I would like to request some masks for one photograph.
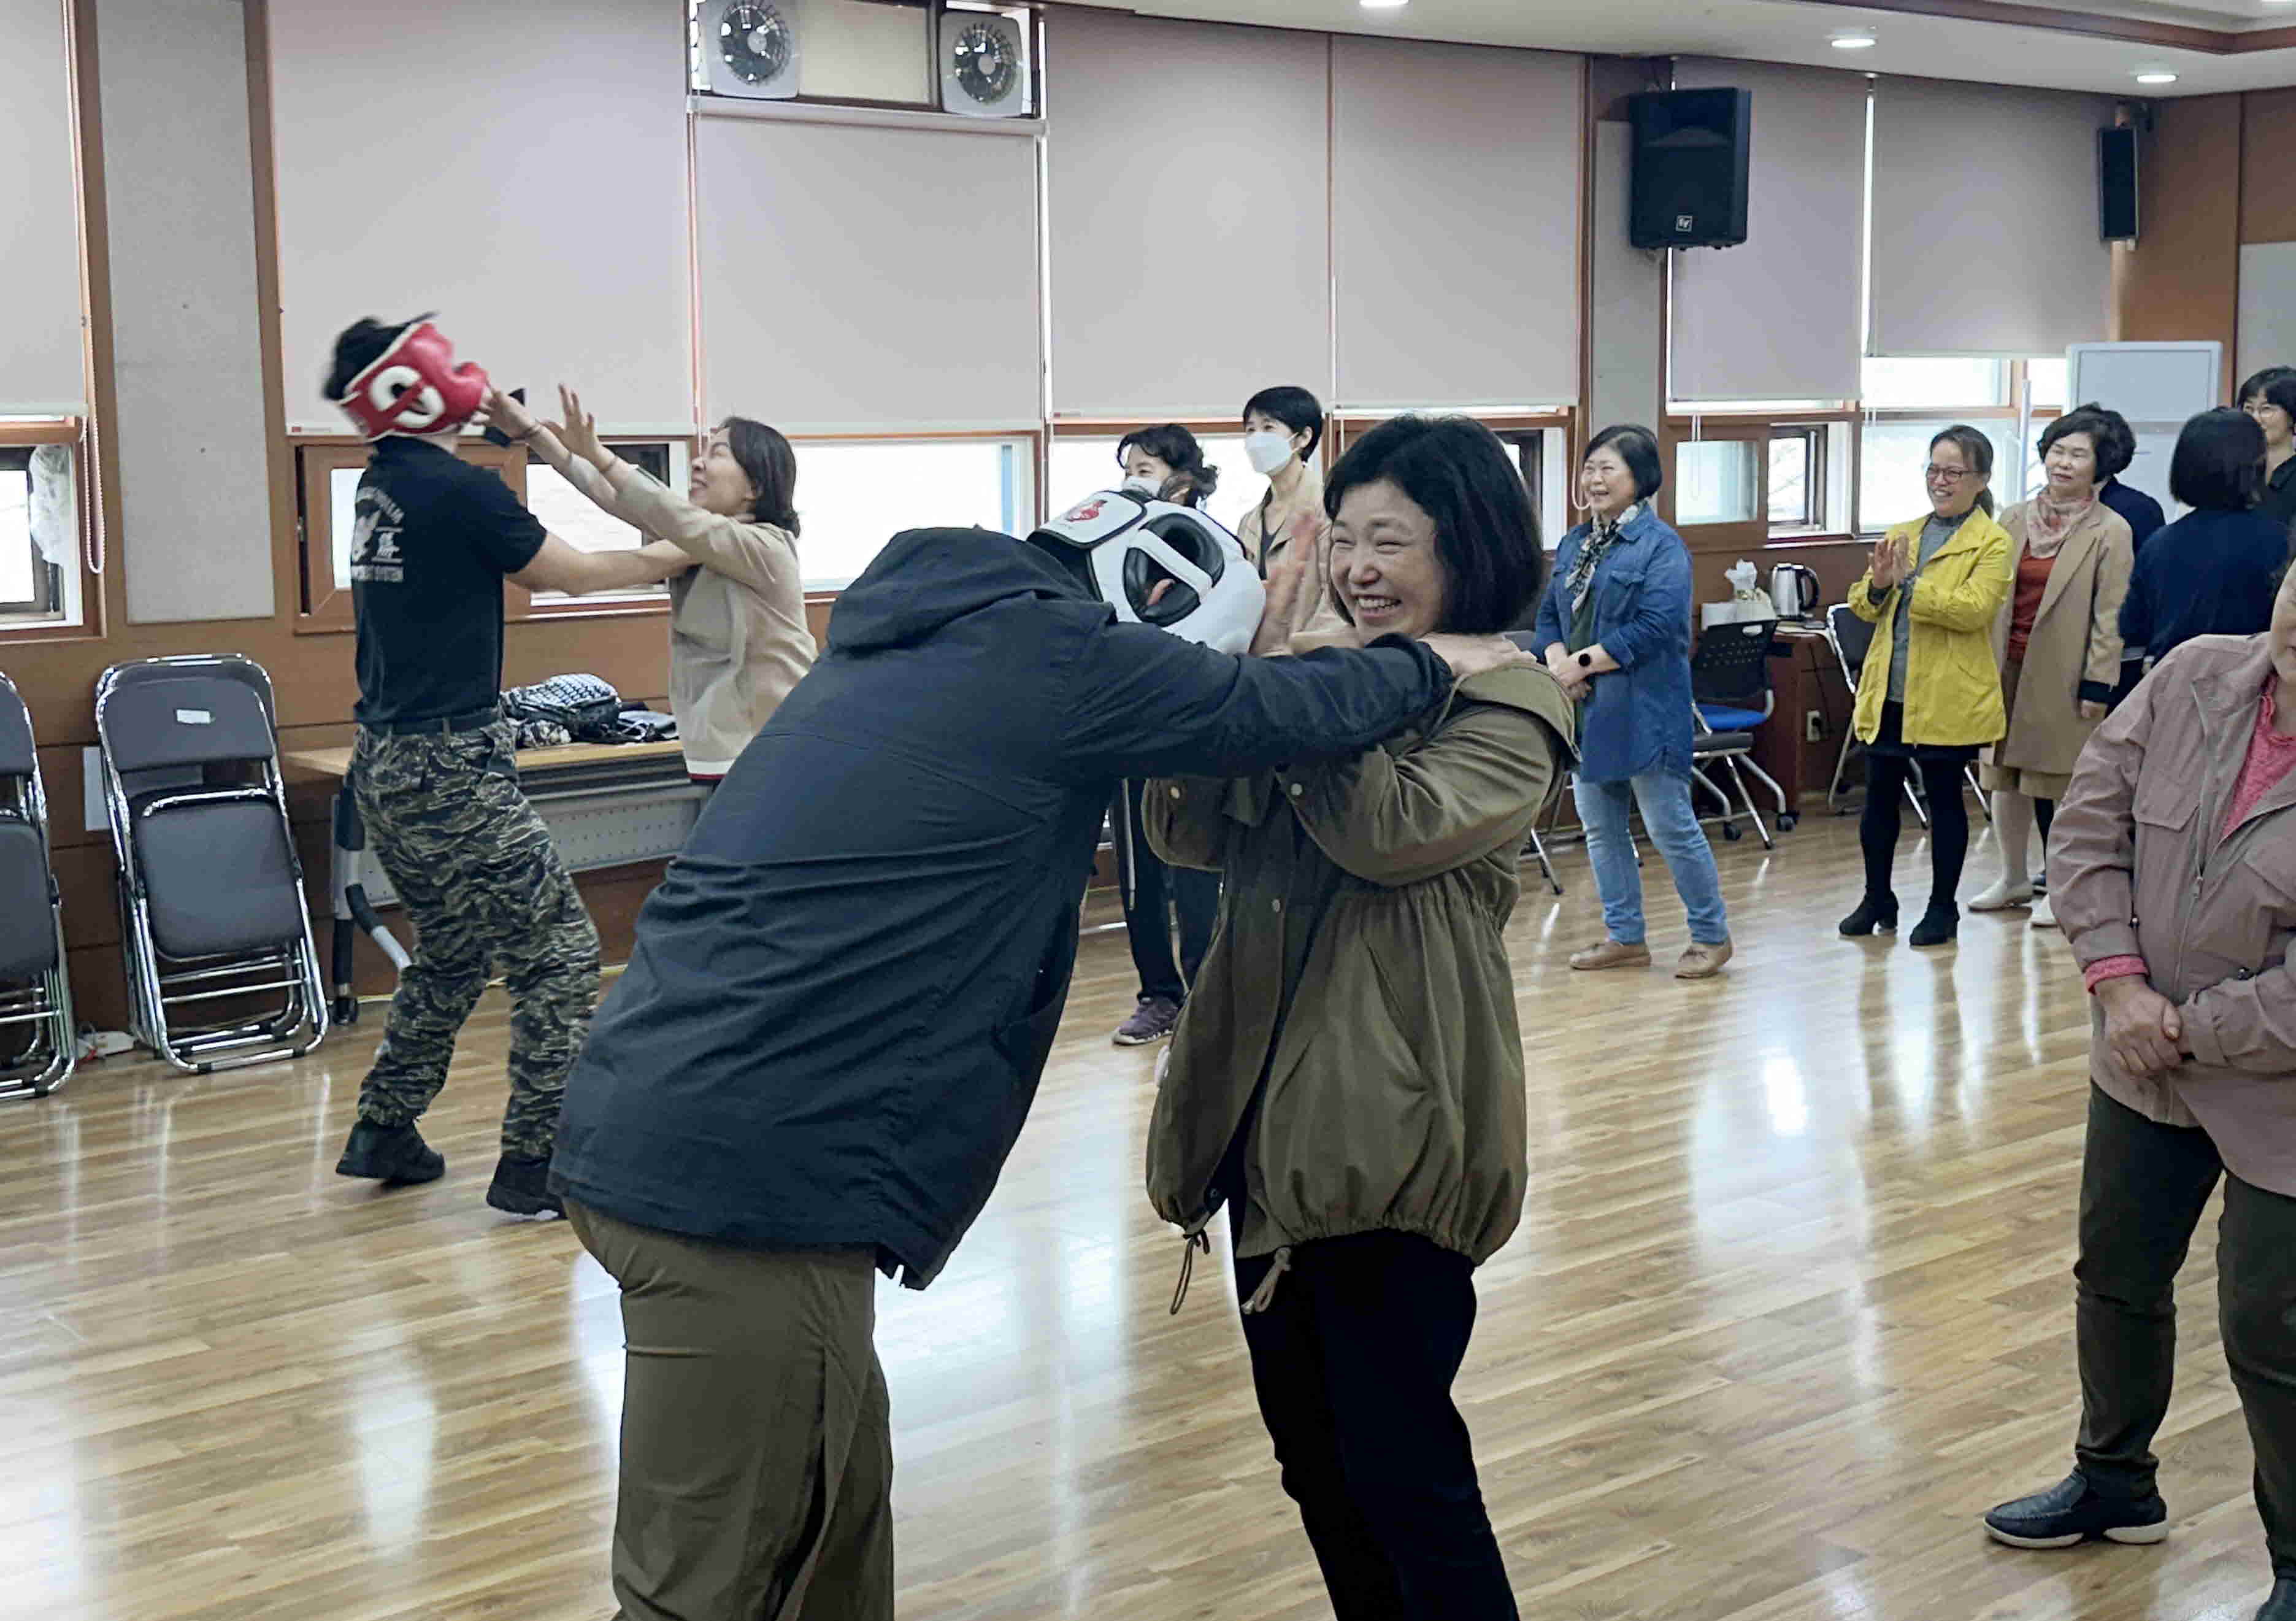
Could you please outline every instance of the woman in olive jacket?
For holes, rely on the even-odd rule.
[[[1225,874],[1225,924],[1180,1024],[1155,1107],[1147,1158],[1151,1200],[1195,1245],[1225,1204],[1260,1409],[1340,1617],[1516,1615],[1479,1488],[1469,1436],[1449,1395],[1475,1316],[1472,1273],[1516,1228],[1527,1181],[1523,1068],[1512,974],[1500,936],[1518,894],[1518,853],[1567,761],[1570,708],[1551,675],[1526,667],[1467,681],[1414,733],[1353,757],[1305,761],[1259,778],[1150,784],[1147,832],[1170,860]],[[1521,480],[1495,436],[1470,421],[1401,417],[1373,431],[1336,467],[1329,487],[1331,588],[1363,639],[1447,628],[1487,632],[1513,622],[1538,593],[1546,561]]]

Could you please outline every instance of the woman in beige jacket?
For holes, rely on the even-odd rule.
[[[1311,391],[1293,384],[1259,390],[1246,402],[1242,417],[1246,455],[1255,471],[1269,480],[1269,489],[1239,524],[1238,537],[1247,555],[1254,559],[1264,580],[1274,568],[1293,558],[1304,559],[1307,573],[1288,628],[1296,651],[1348,643],[1349,626],[1337,609],[1326,574],[1331,521],[1324,509],[1324,484],[1316,459],[1324,426],[1324,408]]]
[[[2170,1531],[2151,1446],[2169,1402],[2176,1349],[2174,1283],[2214,1189],[2225,1189],[2216,1267],[2222,1341],[2255,1451],[2254,1487],[2276,1583],[2257,1621],[2296,1621],[2296,575],[2280,588],[2266,635],[2199,637],[2169,653],[2099,730],[2081,757],[2057,821],[2050,868],[2062,922],[2094,997],[2089,1098],[2076,1265],[2078,1362],[2083,1408],[2073,1473],[2054,1488],[1998,1507],[1985,1518],[1990,1535],[2014,1546],[2055,1548],[2093,1539],[2157,1543]]]
[[[744,417],[729,417],[708,436],[690,466],[688,495],[683,498],[606,448],[576,393],[562,387],[562,424],[509,421],[504,428],[610,514],[686,553],[695,565],[671,580],[670,695],[690,777],[714,786],[810,667],[817,650],[806,621],[794,498],[794,451],[777,430]]]
[[[2012,589],[1993,629],[2007,719],[2006,735],[1988,751],[1980,769],[2004,860],[1999,879],[1969,903],[1975,912],[2031,905],[2033,926],[2054,926],[2047,899],[2037,902],[2028,864],[2030,830],[2038,820],[2045,852],[2056,802],[2066,789],[2082,747],[2105,714],[2120,671],[2119,615],[2134,565],[2133,539],[2128,523],[2100,500],[2097,447],[2110,428],[2099,413],[2082,408],[2058,417],[2039,439],[2048,484],[2038,495],[2010,509],[2001,519],[2013,544]]]

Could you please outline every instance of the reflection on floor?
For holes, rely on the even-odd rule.
[[[2245,1617],[2270,1583],[2248,1487],[2249,1446],[2215,1336],[2210,1224],[2184,1280],[2183,1380],[2160,1448],[2177,1534],[2165,1547],[2016,1554],[1982,1541],[1975,1515],[2063,1472],[2075,1411],[2069,1260],[2084,1109],[2086,1007],[2062,939],[2004,917],[1967,917],[1957,952],[1833,937],[1857,890],[1853,827],[1817,814],[1780,845],[1718,844],[1741,954],[1724,982],[1686,986],[1668,976],[1681,917],[1652,857],[1655,971],[1571,975],[1562,959],[1600,929],[1582,852],[1561,852],[1567,897],[1529,893],[1511,931],[1529,1060],[1534,1181],[1521,1232],[1480,1274],[1481,1320],[1461,1391],[1526,1616],[1716,1621]],[[115,1062],[46,1102],[0,1112],[0,1613],[122,1621],[602,1617],[620,1370],[614,1291],[560,1224],[507,1224],[481,1205],[501,1098],[505,1010],[490,996],[429,1129],[451,1162],[443,1182],[380,1196],[331,1174],[380,1011],[299,1065],[197,1081]],[[881,1342],[896,1406],[903,1616],[916,1618],[1070,1617],[1303,1621],[1329,1613],[1258,1423],[1225,1277],[1202,1278],[1181,1317],[1165,1314],[1180,1247],[1144,1207],[1141,1165],[1154,1054],[1108,1044],[1132,990],[1120,934],[1093,935],[1041,1101],[988,1211],[932,1290],[882,1292]],[[1989,877],[1990,843],[1979,843],[1968,889]],[[1909,838],[1903,887],[1924,887]]]

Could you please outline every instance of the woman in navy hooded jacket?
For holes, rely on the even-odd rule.
[[[1691,940],[1675,971],[1681,979],[1711,978],[1733,954],[1713,853],[1691,805],[1692,702],[1689,666],[1691,569],[1681,538],[1648,506],[1664,477],[1655,436],[1646,427],[1608,427],[1593,439],[1580,473],[1579,493],[1592,520],[1565,536],[1537,621],[1536,645],[1578,706],[1580,755],[1575,794],[1604,913],[1607,937],[1572,954],[1574,970],[1648,966],[1641,879],[1628,825],[1632,808],[1639,803],[1646,830],[1667,862],[1688,915]]]

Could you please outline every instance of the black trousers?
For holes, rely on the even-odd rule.
[[[1111,807],[1111,821],[1130,948],[1139,980],[1139,995],[1182,1002],[1210,949],[1217,922],[1222,883],[1218,874],[1168,866],[1148,845],[1143,819],[1144,783],[1128,779]],[[1172,913],[1177,911],[1179,951],[1175,960]]]
[[[1378,1231],[1298,1245],[1266,1311],[1242,1317],[1257,1394],[1287,1493],[1299,1506],[1338,1621],[1512,1621],[1519,1614],[1480,1491],[1467,1427],[1450,1397],[1477,1311],[1469,1259],[1414,1235]],[[1236,1260],[1239,1296],[1248,1300],[1269,1275],[1271,1257]]]
[[[2157,1460],[2150,1448],[2170,1401],[2176,1347],[2173,1285],[2210,1194],[2222,1175],[2226,1187],[2218,1250],[2219,1328],[2232,1376],[2241,1398],[2255,1454],[2254,1491],[2276,1578],[2296,1578],[2296,1200],[2226,1176],[2218,1150],[2205,1131],[2159,1125],[2092,1087],[2087,1123],[2077,1263],[2077,1339],[2084,1412],[2075,1450],[2079,1469],[2098,1493],[2139,1497],[2153,1491]]]
[[[1970,833],[1962,762],[1951,758],[1873,754],[1867,760],[1867,790],[1859,827],[1867,894],[1877,897],[1891,894],[1894,857],[1901,828],[1905,784],[1909,775],[1918,771],[1929,805],[1932,876],[1931,903],[1953,903],[1964,863]]]

